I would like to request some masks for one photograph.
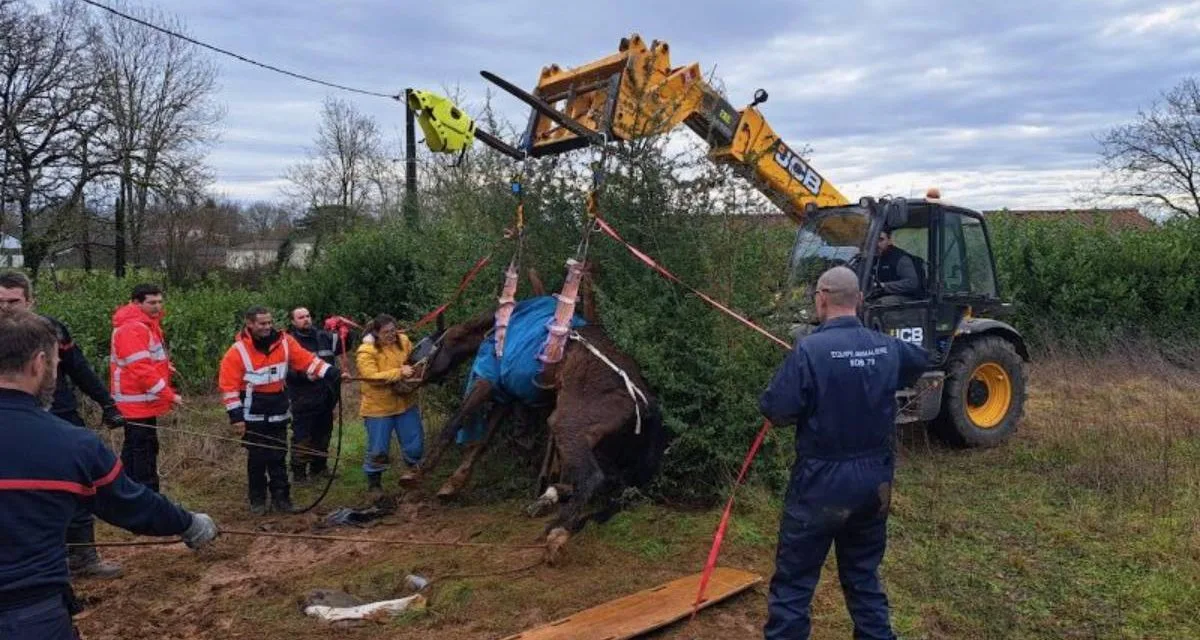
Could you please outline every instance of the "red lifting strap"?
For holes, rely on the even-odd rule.
[[[490,254],[479,259],[475,264],[465,275],[457,288],[449,299],[443,304],[423,317],[411,326],[409,330],[414,330],[434,320],[445,312],[458,298],[465,290],[470,283],[491,260]]]
[[[693,605],[692,620],[696,616],[703,601],[708,584],[715,569],[721,547],[729,525],[734,499],[737,489],[744,481],[751,464],[771,427],[770,421],[764,421],[763,425],[747,453],[717,528],[701,578],[696,599]],[[685,283],[647,254],[626,241],[603,219],[597,216],[596,223],[602,231],[620,243],[634,256],[669,280],[684,287],[711,305],[785,349],[791,351],[791,346],[783,340],[706,294]]]
[[[671,281],[682,286],[723,312],[787,350],[792,349],[789,344],[755,323],[704,293],[685,283],[672,273],[657,263],[652,257],[625,241],[604,219],[597,217],[596,222],[601,230],[627,248],[634,256]]]
[[[752,462],[772,425],[769,421],[764,420],[763,424],[746,456],[729,498],[718,526],[710,550],[700,581],[697,596],[693,606],[692,619],[694,619],[704,599],[705,591],[716,565],[719,554],[729,523],[735,495],[738,487],[743,484],[746,475]]]

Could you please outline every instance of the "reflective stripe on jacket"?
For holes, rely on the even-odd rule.
[[[218,386],[231,423],[250,421],[278,422],[290,419],[290,406],[285,392],[287,372],[291,370],[301,372],[311,380],[325,377],[335,369],[304,348],[290,334],[278,333],[265,354],[257,349],[249,332],[242,331],[235,342],[227,351],[220,365]]]
[[[301,372],[290,372],[286,381],[287,389],[293,412],[299,413],[331,411],[340,396],[340,380],[325,380],[313,381]],[[327,332],[313,327],[306,331],[291,328],[288,332],[301,346],[313,353],[330,365],[337,365],[336,357],[344,354],[344,344],[335,333]]]
[[[165,347],[163,333],[159,318],[151,318],[133,302],[117,309],[113,316],[113,328],[110,355],[110,389],[118,410],[124,417],[135,419],[159,416],[167,412],[177,394],[171,385],[170,362]]]

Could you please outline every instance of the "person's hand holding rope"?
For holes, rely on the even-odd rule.
[[[190,549],[197,550],[207,545],[219,535],[219,530],[210,516],[202,513],[193,513],[191,525],[179,536]]]
[[[114,405],[109,405],[102,408],[102,423],[109,429],[116,429],[126,426],[126,420],[119,412]]]
[[[246,424],[243,420],[243,422],[238,422],[231,424],[231,429],[235,436],[240,437],[244,437],[246,432]]]

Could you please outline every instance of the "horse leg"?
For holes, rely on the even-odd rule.
[[[569,500],[573,492],[573,486],[565,484],[550,484],[544,493],[526,508],[526,512],[529,517],[540,517],[546,515],[550,509],[561,502]]]
[[[602,490],[598,491],[593,499],[600,501],[602,505],[579,520],[578,525],[580,529],[588,522],[595,522],[599,525],[605,523],[618,513],[623,507],[622,498],[624,486],[622,483],[613,483],[610,475]],[[577,529],[571,533],[578,533]]]
[[[473,466],[492,440],[501,423],[511,412],[510,406],[503,405],[493,408],[487,418],[487,427],[483,441],[471,445],[459,467],[447,480],[439,490],[437,496],[442,499],[449,499],[454,497],[467,483],[473,470]]]
[[[582,512],[595,491],[603,484],[605,477],[583,430],[579,429],[571,433],[562,433],[556,430],[556,437],[560,445],[560,452],[563,468],[563,478],[573,489],[570,499],[560,504],[559,513],[546,528],[547,536],[547,562],[552,565],[557,564],[563,548],[573,532],[578,531],[586,520],[581,521]]]
[[[479,379],[475,384],[460,408],[443,427],[423,461],[413,469],[411,474],[406,480],[405,484],[415,485],[419,484],[424,475],[436,468],[444,452],[453,442],[464,421],[484,406],[490,397],[492,386],[487,380]]]

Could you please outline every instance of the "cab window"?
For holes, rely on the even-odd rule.
[[[982,223],[978,219],[949,210],[943,210],[939,242],[940,274],[943,293],[950,295],[982,295],[992,297],[997,295],[995,278],[988,246]]]

